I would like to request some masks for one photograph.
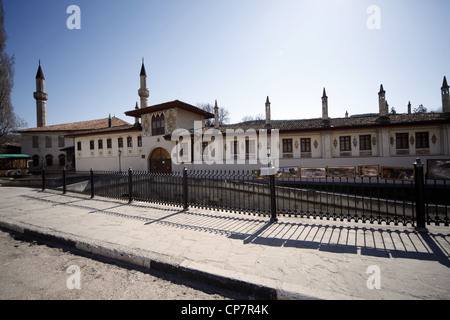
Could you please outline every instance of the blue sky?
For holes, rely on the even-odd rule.
[[[27,121],[29,127],[36,127],[35,101],[33,95],[39,58],[47,81],[47,125],[107,117],[110,113],[130,122],[135,120],[124,115],[125,111],[132,110],[138,100],[139,76],[142,57],[145,61],[150,105],[177,99],[192,104],[217,102],[230,112],[231,122],[239,122],[244,116],[263,114],[267,95],[271,99],[272,119],[300,119],[321,117],[321,94],[325,86],[328,96],[330,117],[343,117],[346,111],[353,114],[378,112],[378,90],[383,83],[389,105],[401,113],[406,112],[408,101],[416,108],[420,103],[432,111],[441,108],[440,89],[444,76],[450,77],[450,45],[448,31],[450,27],[450,1],[446,0],[238,0],[135,0],[131,1],[77,0],[3,0],[7,37],[7,53],[15,55],[15,74],[12,100],[16,113]],[[70,5],[78,5],[81,11],[81,29],[67,29],[66,21],[72,15],[65,12]],[[370,4],[379,7],[379,29],[368,29],[367,21],[373,18],[374,11],[368,11]]]

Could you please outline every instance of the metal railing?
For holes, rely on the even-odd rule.
[[[92,197],[99,196],[132,201],[142,201],[179,206],[185,209],[193,207],[268,216],[274,221],[281,215],[333,220],[408,225],[423,228],[431,223],[449,226],[450,197],[448,197],[450,189],[446,180],[424,180],[423,167],[416,167],[415,181],[402,181],[377,178],[339,178],[307,179],[298,177],[288,178],[276,178],[272,174],[265,179],[256,178],[251,171],[186,171],[164,174],[134,171],[130,169],[126,172],[106,172],[89,170],[89,172],[42,172],[42,189],[53,189],[88,194]]]

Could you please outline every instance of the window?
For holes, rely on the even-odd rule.
[[[103,141],[104,140],[100,139],[98,141],[98,147],[99,151],[101,149],[103,149]]]
[[[119,148],[123,148],[123,138],[121,137],[119,138],[118,139],[118,146]]]
[[[142,147],[142,137],[140,134],[137,138],[138,147]]]
[[[340,139],[340,151],[351,151],[351,136],[341,136]]]
[[[361,151],[369,151],[372,149],[371,142],[371,135],[360,135],[359,138],[359,146]]]
[[[52,155],[48,155],[45,157],[46,161],[46,165],[49,167],[51,167],[53,164],[53,157]]]
[[[46,144],[46,148],[51,148],[52,146],[52,141],[51,136],[46,136],[46,140],[45,138]]]
[[[189,144],[184,142],[181,143],[177,144],[177,149],[179,153],[179,157],[181,157],[181,159],[186,152],[187,157],[189,157],[189,153],[190,155],[188,148]]]
[[[58,147],[65,147],[65,143],[64,136],[58,136]]]
[[[161,115],[153,116],[152,119],[152,134],[153,136],[160,135],[164,135],[165,133],[164,115],[162,113]]]
[[[81,141],[78,141],[77,144],[77,150],[80,151],[82,150],[81,143]]]
[[[429,133],[427,132],[416,132],[416,149],[425,149],[429,148]]]
[[[94,150],[95,147],[94,140],[90,140],[90,150]]]
[[[133,146],[132,137],[127,137],[127,146],[128,148],[132,148]]]
[[[39,148],[39,137],[37,136],[32,136],[32,148]]]
[[[202,156],[207,158],[208,156],[208,142],[202,142]]]
[[[283,151],[283,153],[292,153],[292,139],[282,139]]]
[[[107,140],[107,148],[110,149],[112,148],[112,140],[113,139],[109,138]]]
[[[302,138],[300,139],[301,145],[301,152],[311,152],[311,139],[309,138]]]
[[[238,151],[238,142],[239,141],[235,140],[233,141],[232,142],[232,153],[234,157],[234,159],[237,159]]]
[[[60,154],[58,157],[59,162],[59,166],[62,167],[66,166],[65,165],[66,160],[66,156],[64,154]]]
[[[33,164],[34,167],[38,167],[39,165],[39,161],[40,159],[38,155],[34,155],[32,158]]]
[[[246,159],[255,159],[256,155],[256,145],[255,140],[246,140],[245,143]]]
[[[409,135],[408,133],[396,133],[396,149],[409,149],[408,139]]]

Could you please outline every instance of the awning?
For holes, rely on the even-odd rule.
[[[26,158],[30,158],[30,156],[23,154],[0,154],[0,159],[17,159]]]

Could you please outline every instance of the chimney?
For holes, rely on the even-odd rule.
[[[408,107],[408,114],[411,114],[411,104],[409,100]]]
[[[325,127],[329,127],[330,125],[330,123],[328,115],[328,102],[325,88],[323,89],[322,104],[322,126]]]
[[[449,88],[446,77],[444,75],[443,84],[441,88],[442,104],[442,110],[443,114],[447,116],[450,115],[450,103]]]
[[[135,126],[138,126],[139,124],[139,116],[136,116],[135,119]],[[135,110],[139,110],[138,103],[137,101],[136,103]]]
[[[266,119],[265,126],[267,127],[271,127],[270,109],[270,103],[268,95],[267,97],[265,106],[266,108]]]
[[[381,83],[379,94],[378,92],[379,100],[379,118],[377,119],[377,123],[378,122],[384,123],[389,122],[388,109],[388,105],[385,99],[385,92],[382,84]]]
[[[217,104],[217,100],[215,100],[214,115],[214,128],[217,129],[219,128],[219,109]]]
[[[111,128],[112,126],[112,121],[111,116],[109,113],[108,123],[108,127]]]

